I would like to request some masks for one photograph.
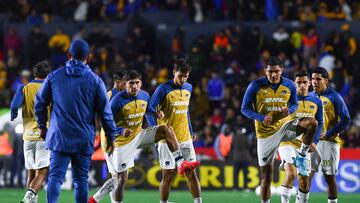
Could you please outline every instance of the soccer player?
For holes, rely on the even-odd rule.
[[[308,90],[311,84],[310,75],[305,71],[300,71],[295,74],[295,83],[297,92],[298,100],[298,108],[295,113],[291,114],[291,117],[295,119],[305,117],[310,117],[315,118],[318,123],[318,127],[311,146],[309,151],[314,151],[317,143],[319,142],[320,134],[322,130],[323,120],[323,109],[321,100],[317,96],[309,94]],[[281,189],[281,203],[289,203],[294,182],[295,178],[298,174],[297,170],[294,165],[293,162],[299,152],[301,145],[302,141],[300,135],[298,138],[293,140],[280,143],[279,152],[282,161],[280,169],[285,170],[286,177],[282,184]],[[309,176],[305,176],[299,175],[298,178],[299,182],[299,186],[298,197],[297,202],[307,203],[309,198]],[[306,159],[310,165],[310,154],[308,152]],[[309,168],[309,174],[310,172],[310,166]]]
[[[179,173],[184,173],[195,168],[196,163],[185,161],[179,147],[176,137],[172,128],[166,125],[149,127],[150,128],[142,129],[143,120],[148,108],[148,102],[150,98],[149,94],[142,90],[141,74],[134,70],[130,70],[125,74],[126,90],[119,93],[111,100],[111,107],[117,127],[116,132],[115,147],[113,157],[114,168],[116,172],[117,186],[115,189],[115,203],[122,203],[124,199],[124,188],[128,178],[128,169],[134,166],[135,150],[142,147],[153,144],[164,139],[166,140],[166,145],[170,149],[172,154],[176,159],[176,164],[179,170]]]
[[[102,128],[100,133],[101,139],[101,144],[102,148],[105,153],[105,157],[109,173],[110,173],[112,177],[106,181],[103,185],[94,195],[89,198],[88,203],[93,203],[100,202],[102,198],[103,199],[105,195],[110,193],[110,197],[112,202],[113,202],[115,197],[115,193],[114,189],[116,185],[116,176],[115,178],[116,173],[114,169],[113,157],[112,154],[110,154],[106,152],[107,148],[107,141],[105,136],[105,132]],[[126,71],[122,70],[114,73],[113,76],[114,85],[112,90],[108,91],[108,97],[110,102],[114,96],[125,89],[126,88],[126,84],[124,80],[124,77],[126,73]]]
[[[323,174],[328,186],[328,203],[337,203],[337,187],[335,175],[337,173],[340,156],[340,147],[339,143],[340,141],[339,134],[347,128],[351,122],[348,110],[341,96],[332,88],[328,87],[329,75],[325,68],[321,67],[315,67],[312,72],[312,84],[315,91],[314,92],[322,101],[324,112],[324,124],[319,143],[317,144],[316,151],[311,154],[311,162],[312,168],[311,177],[313,176],[314,172],[321,171]]]
[[[295,157],[295,164],[298,168],[301,175],[308,176],[308,164],[306,164],[306,156],[317,128],[317,123],[315,119],[306,117],[297,119],[293,119],[289,116],[296,111],[298,106],[298,101],[296,93],[296,88],[294,84],[291,80],[282,77],[283,69],[283,64],[281,60],[273,56],[268,59],[264,68],[265,76],[251,82],[246,90],[242,104],[241,110],[242,114],[251,119],[255,120],[255,127],[257,139],[257,146],[258,162],[260,166],[262,179],[261,184],[261,202],[266,203],[270,202],[270,184],[272,179],[273,167],[273,161],[279,145],[282,140],[290,140],[301,134],[303,140],[299,151],[299,155]]]
[[[47,203],[57,203],[61,188],[70,160],[71,162],[75,193],[75,199],[77,203],[86,203],[88,200],[88,174],[91,162],[91,156],[94,150],[95,124],[95,115],[99,114],[108,142],[108,151],[111,152],[115,129],[115,125],[109,103],[107,98],[105,86],[101,78],[91,71],[90,67],[86,64],[89,54],[89,44],[83,40],[74,40],[71,44],[68,55],[69,61],[67,61],[65,67],[60,68],[50,73],[44,81],[42,86],[36,96],[35,103],[35,114],[41,136],[46,139],[46,148],[51,149],[50,158],[50,166],[47,191]],[[46,121],[48,120],[47,109],[51,102],[51,111],[49,127],[47,131]]]
[[[175,78],[158,86],[151,98],[150,103],[150,112],[148,120],[150,125],[154,126],[158,124],[165,124],[172,127],[180,144],[180,148],[186,160],[197,165],[200,163],[196,161],[196,156],[192,141],[192,138],[194,134],[191,125],[189,111],[189,106],[192,89],[191,84],[187,83],[191,68],[184,59],[175,60],[173,72]],[[158,144],[159,159],[162,170],[162,180],[160,186],[160,203],[167,203],[170,192],[170,186],[176,175],[176,170],[175,163],[177,162],[177,158],[171,152],[168,146],[162,140]],[[200,184],[195,170],[190,170],[185,174],[190,183],[188,185],[193,197],[195,203],[202,203]],[[164,116],[162,119],[156,119],[157,111]]]
[[[35,96],[47,75],[50,73],[51,69],[46,61],[42,61],[33,67],[33,75],[35,79],[26,84],[19,87],[11,103],[11,122],[18,116],[18,108],[22,106],[22,114],[24,130],[23,136],[24,144],[24,149],[25,167],[28,171],[27,186],[27,190],[23,198],[22,203],[36,203],[38,198],[37,194],[41,187],[47,175],[50,161],[50,152],[45,147],[45,141],[40,136],[40,131],[36,123],[34,111],[34,104]]]

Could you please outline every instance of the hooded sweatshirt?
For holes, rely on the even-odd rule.
[[[46,128],[47,114],[46,109],[50,102],[52,107],[50,117],[50,122],[46,137],[46,147],[51,150],[72,153],[92,154],[94,150],[95,126],[95,113],[99,115],[107,137],[112,141],[114,140],[115,125],[109,103],[107,97],[105,85],[101,79],[90,70],[89,66],[80,61],[72,60],[67,62],[65,67],[56,70],[50,73],[44,81],[43,85],[36,96],[35,103],[35,113],[37,122],[40,129]]]

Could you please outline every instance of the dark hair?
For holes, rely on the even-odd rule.
[[[298,77],[305,77],[310,78],[310,76],[308,72],[304,70],[302,70],[300,71],[295,73],[294,75],[294,79],[296,79]]]
[[[123,77],[125,81],[133,80],[136,79],[140,79],[140,80],[142,79],[142,75],[137,71],[132,69],[132,70],[127,71],[124,77]]]
[[[47,75],[51,72],[51,68],[49,62],[45,60],[40,62],[35,65],[34,64],[33,71],[33,76],[39,78],[43,79],[46,78]]]
[[[312,68],[312,75],[313,73],[320,74],[321,74],[321,77],[328,79],[329,77],[329,75],[327,71],[324,67],[316,67]]]
[[[266,61],[266,65],[265,68],[267,68],[267,66],[275,66],[277,65],[281,67],[282,68],[284,67],[283,63],[281,59],[275,56],[270,56],[270,58]]]
[[[191,67],[186,61],[185,59],[177,59],[176,61],[175,59],[174,65],[174,69],[175,71],[179,71],[183,73],[186,72],[190,72],[192,68]]]
[[[126,76],[126,71],[124,70],[118,70],[120,71],[115,71],[117,72],[113,73],[113,79],[114,81],[119,80],[124,80],[125,74]]]

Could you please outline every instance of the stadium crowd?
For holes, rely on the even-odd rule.
[[[173,58],[185,56],[193,68],[189,79],[194,88],[192,97],[191,112],[193,127],[198,136],[193,144],[197,147],[215,147],[220,159],[237,161],[238,156],[232,156],[232,153],[244,153],[246,160],[256,156],[255,135],[252,121],[241,116],[240,107],[245,89],[249,82],[263,75],[264,62],[272,55],[276,55],[282,59],[285,65],[285,75],[292,79],[294,72],[305,69],[311,71],[311,67],[323,66],[330,72],[331,84],[343,97],[349,109],[352,120],[351,128],[342,135],[342,147],[353,148],[360,147],[360,106],[356,104],[360,97],[360,84],[357,80],[360,76],[358,39],[352,34],[349,24],[344,23],[340,30],[334,30],[324,41],[317,35],[315,26],[310,21],[341,20],[355,20],[360,18],[360,4],[355,1],[295,1],[280,0],[271,7],[268,0],[263,4],[258,1],[185,1],[143,1],[139,0],[129,1],[78,1],[74,0],[60,1],[49,1],[45,4],[38,0],[21,0],[17,1],[1,1],[0,12],[11,13],[10,21],[34,23],[32,31],[25,39],[20,37],[14,27],[6,30],[2,47],[0,51],[0,108],[7,108],[18,86],[31,80],[31,74],[28,70],[38,61],[48,59],[55,69],[64,64],[71,40],[83,38],[91,44],[91,58],[89,65],[106,83],[109,90],[112,86],[111,74],[116,70],[134,68],[143,74],[143,88],[152,94],[157,85],[171,78],[171,67],[156,67],[152,53],[151,39],[144,35],[142,26],[134,25],[124,41],[126,49],[119,49],[114,42],[115,38],[109,26],[102,31],[96,26],[89,30],[82,27],[71,37],[59,27],[54,35],[48,36],[37,24],[55,22],[90,22],[119,21],[134,13],[145,11],[156,12],[160,10],[179,10],[188,12],[194,22],[210,20],[238,19],[245,20],[299,20],[304,22],[294,29],[283,26],[281,22],[271,38],[266,38],[258,27],[231,26],[218,31],[213,37],[199,35],[188,51],[183,48],[182,28],[179,30],[172,42],[172,52]],[[239,151],[228,149],[224,146],[232,142],[249,142]],[[236,3],[241,8],[239,14],[230,3]],[[265,11],[263,16],[251,15],[254,11]],[[74,3],[78,6],[66,6]],[[15,9],[22,12],[11,12]]]

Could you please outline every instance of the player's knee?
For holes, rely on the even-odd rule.
[[[290,183],[291,181],[293,183],[296,177],[296,173],[295,173],[291,171],[292,172],[288,172],[286,175],[286,176]]]
[[[174,179],[176,175],[176,171],[174,170],[167,170],[163,175],[162,181],[170,184]]]

